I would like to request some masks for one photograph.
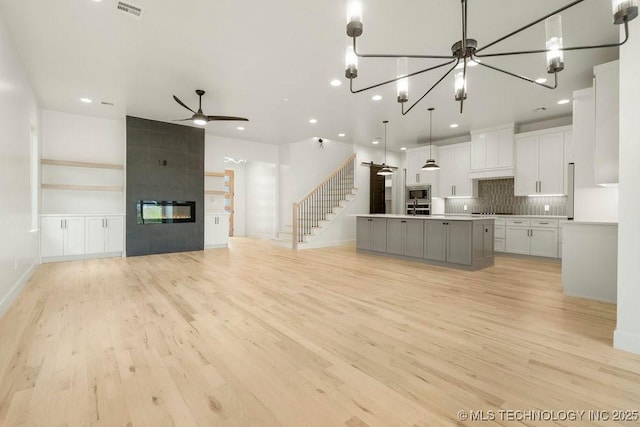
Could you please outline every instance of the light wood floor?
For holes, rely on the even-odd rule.
[[[432,426],[456,424],[459,409],[568,410],[611,409],[640,409],[640,357],[612,349],[615,306],[562,296],[559,264],[499,257],[494,267],[478,272],[466,272],[360,254],[350,247],[293,252],[261,241],[234,238],[230,249],[155,256],[43,264],[14,305],[0,320],[0,426],[90,426],[394,426],[409,425]],[[496,419],[499,424],[520,425]],[[562,425],[587,425],[584,421]]]

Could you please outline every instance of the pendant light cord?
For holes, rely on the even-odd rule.
[[[432,107],[430,108],[429,109],[429,138],[430,150],[430,154],[429,158],[432,159],[433,159],[432,154],[432,112],[434,108]]]

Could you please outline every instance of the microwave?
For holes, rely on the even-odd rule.
[[[407,201],[419,200],[420,201],[431,201],[431,185],[426,186],[420,186],[408,187],[406,192],[407,196]]]

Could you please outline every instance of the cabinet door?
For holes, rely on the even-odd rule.
[[[371,233],[370,250],[381,252],[386,252],[387,218],[372,218],[371,225]]]
[[[513,150],[514,142],[513,129],[502,129],[497,131],[497,135],[499,147],[499,167],[514,167],[514,155]]]
[[[538,158],[539,194],[564,194],[564,132],[559,132],[539,136]]]
[[[64,219],[65,223],[64,238],[64,255],[80,255],[85,253],[85,219],[82,217],[72,217]]]
[[[455,195],[453,188],[455,184],[455,171],[456,163],[455,158],[456,154],[453,149],[442,149],[440,151],[439,164],[441,168],[440,171],[439,193],[440,197],[449,197]]]
[[[404,239],[405,225],[406,221],[398,219],[388,219],[387,222],[386,250],[387,253],[399,255],[404,255]]]
[[[214,245],[216,240],[216,231],[215,216],[211,215],[206,215],[204,223],[204,245],[206,246],[210,245]],[[358,218],[357,227],[358,232],[360,228],[360,222],[361,218]]]
[[[530,255],[558,258],[558,230],[554,228],[531,228],[530,247]]]
[[[220,215],[218,218],[218,222],[217,226],[218,226],[216,235],[216,239],[219,245],[228,245],[229,239],[229,215]]]
[[[416,149],[412,150],[407,150],[406,154],[407,162],[407,172],[406,185],[413,185],[420,184],[421,167],[423,166],[426,160],[422,158],[424,155],[424,149]]]
[[[420,184],[425,185],[431,185],[432,193],[432,197],[440,197],[439,192],[439,184],[440,170],[429,170],[423,171],[421,169],[428,159],[433,158],[438,164],[439,154],[439,150],[437,146],[433,146],[431,149],[427,148],[420,150],[421,156],[418,167]]]
[[[105,251],[105,219],[101,217],[88,217],[86,220],[86,253],[89,254],[104,253]]]
[[[538,137],[531,137],[518,140],[516,144],[516,175],[515,179],[514,192],[516,196],[524,196],[537,194],[538,168]]]
[[[447,226],[448,230],[447,235],[447,261],[453,263],[468,265],[471,265],[472,261],[472,221],[450,221]]]
[[[597,160],[594,165],[595,179],[595,184],[607,184],[618,183],[619,177],[619,60],[594,67],[595,115],[595,134],[594,157]]]
[[[120,252],[124,251],[124,221],[123,217],[117,216],[105,218],[105,235],[105,252]]]
[[[454,183],[456,196],[465,197],[473,197],[473,184],[471,179],[469,179],[470,167],[470,147],[468,143],[455,149]]]
[[[483,257],[489,257],[493,256],[494,252],[494,241],[495,243],[494,234],[494,224],[484,224],[484,233],[483,242],[484,250]]]
[[[430,260],[441,261],[446,261],[446,223],[441,221],[433,220],[425,221],[425,258]]]
[[[424,220],[406,220],[404,231],[404,255],[419,258],[423,258],[424,254]]]
[[[530,254],[529,228],[515,227],[506,226],[506,230],[505,247],[505,252],[511,253],[522,254]]]
[[[63,223],[64,219],[60,217],[41,217],[40,222],[41,252],[42,257],[62,256],[64,244],[63,241]]]
[[[481,170],[486,168],[486,134],[483,133],[481,134],[472,135],[471,150],[471,170]]]

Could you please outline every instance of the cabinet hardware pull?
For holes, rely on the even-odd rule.
[[[547,225],[550,223],[546,222],[541,222],[539,224],[543,225]]]
[[[541,194],[542,190],[542,183],[543,182],[539,181],[539,191]]]
[[[529,230],[531,231],[531,237],[533,237],[533,230]]]
[[[419,173],[416,173],[416,182],[420,182],[420,178]]]

